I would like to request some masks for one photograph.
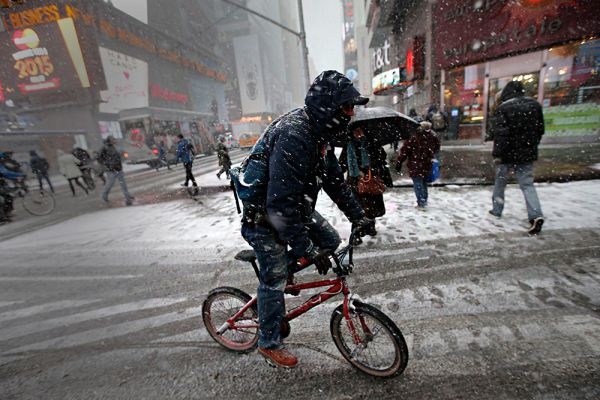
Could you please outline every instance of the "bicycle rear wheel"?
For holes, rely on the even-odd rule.
[[[48,215],[54,210],[55,206],[55,201],[54,197],[51,193],[44,190],[40,190],[38,191],[30,191],[24,194],[22,198],[22,205],[26,211],[33,215],[39,216]]]
[[[246,304],[251,300],[251,296],[241,290],[231,287],[220,287],[211,291],[203,304],[202,311],[203,321],[206,328],[211,337],[219,344],[230,350],[238,352],[248,352],[252,350],[256,347],[258,340],[258,314],[256,304],[255,304],[247,310],[236,320],[237,327],[234,329],[229,328],[219,335],[218,329],[223,326],[229,318],[233,316]],[[255,327],[243,328],[244,324],[251,325]]]
[[[356,368],[369,375],[377,377],[389,377],[400,375],[407,366],[408,358],[408,352],[405,340],[398,327],[382,312],[369,305],[354,300],[353,307],[350,311],[350,318],[359,341],[357,345],[350,330],[349,325],[343,314],[343,305],[338,306],[333,312],[330,323],[330,329],[334,342],[344,358]]]

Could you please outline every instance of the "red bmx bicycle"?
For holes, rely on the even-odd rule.
[[[380,310],[361,301],[350,292],[346,278],[353,268],[352,257],[355,233],[352,233],[347,246],[331,256],[337,278],[296,284],[289,278],[285,293],[297,295],[303,290],[323,287],[328,289],[312,296],[301,305],[288,311],[282,322],[281,335],[284,339],[290,332],[290,321],[339,294],[343,295],[343,302],[333,311],[330,321],[330,330],[334,343],[345,359],[362,372],[377,377],[391,377],[401,374],[406,367],[408,359],[408,351],[403,335],[395,323]],[[203,304],[203,321],[209,334],[218,343],[228,349],[237,352],[250,352],[257,346],[259,328],[256,296],[251,296],[239,289],[231,287],[219,287],[211,291]],[[238,253],[235,259],[251,263],[258,278],[258,270],[255,253],[251,250],[245,250]],[[294,273],[313,265],[304,259],[289,266],[290,278]]]

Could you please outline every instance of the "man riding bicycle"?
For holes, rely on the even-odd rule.
[[[322,188],[358,229],[361,235],[375,234],[374,221],[366,218],[363,210],[344,181],[342,171],[329,144],[336,135],[345,134],[355,105],[365,105],[369,98],[362,97],[348,78],[336,71],[326,71],[317,77],[309,89],[305,99],[305,107],[293,110],[276,119],[265,131],[255,145],[240,174],[241,180],[248,179],[248,162],[262,162],[266,182],[254,200],[242,197],[244,205],[244,217],[242,223],[242,236],[254,248],[260,269],[259,286],[257,291],[258,311],[260,329],[258,347],[259,352],[278,366],[291,368],[297,365],[298,359],[282,346],[280,332],[280,326],[285,313],[284,290],[288,277],[287,267],[290,261],[303,257],[313,261],[321,274],[325,274],[332,265],[328,255],[339,246],[341,240],[337,232],[315,209],[318,192]],[[292,249],[288,254],[287,245]]]

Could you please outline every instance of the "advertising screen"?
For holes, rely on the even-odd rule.
[[[122,110],[148,107],[149,103],[148,94],[148,65],[146,62],[125,54],[101,46],[99,50],[103,68],[106,76],[107,90],[100,92],[103,103],[100,104],[99,111],[105,113],[117,113]]]
[[[402,85],[406,85],[406,72],[405,68],[398,67],[384,72],[377,75],[372,79],[372,85],[373,93],[376,94],[380,93],[388,89]]]
[[[8,99],[34,95],[38,93],[47,93],[78,88],[90,88],[90,82],[77,36],[76,30],[72,19],[62,19],[52,23],[8,32],[0,33],[0,84],[2,88],[3,97]]]

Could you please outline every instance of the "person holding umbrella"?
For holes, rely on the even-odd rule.
[[[392,187],[393,183],[390,171],[387,165],[387,155],[382,146],[407,139],[413,134],[419,125],[414,119],[387,107],[373,107],[369,108],[357,107],[352,121],[349,126],[350,137],[344,142],[337,141],[334,144],[343,148],[340,158],[340,163],[344,171],[348,173],[347,181],[370,219],[385,215],[385,205],[383,201],[383,193],[386,187]]]
[[[351,136],[347,144],[343,149],[339,161],[343,171],[347,173],[347,182],[360,203],[367,217],[372,219],[383,216],[386,211],[383,196],[386,187],[392,187],[392,181],[391,174],[387,165],[387,154],[377,140],[365,134],[365,130],[357,126],[352,131]]]

